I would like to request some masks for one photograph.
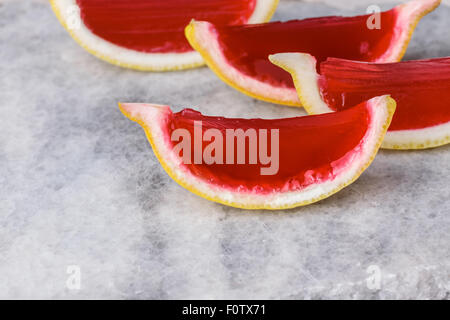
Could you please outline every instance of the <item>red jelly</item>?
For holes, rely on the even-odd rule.
[[[227,26],[217,27],[218,39],[229,63],[245,74],[275,86],[286,87],[294,87],[291,77],[287,72],[269,62],[267,55],[284,52],[304,52],[313,55],[319,62],[323,61],[328,57],[333,57],[364,61],[374,61],[386,52],[390,46],[397,17],[397,10],[392,10],[381,13],[381,29],[368,29],[367,25],[368,15],[353,17],[325,17],[284,22],[275,22],[257,25],[233,26]]]
[[[142,52],[151,53],[184,52],[193,50],[184,37],[184,29],[191,19],[206,20],[222,25],[245,24],[253,12],[256,4],[256,0],[129,0],[75,0],[80,8],[82,22],[96,35],[117,45],[130,49]]]
[[[450,58],[442,58],[440,59],[422,60],[383,64],[364,63],[337,59],[330,59],[320,65],[321,72],[320,87],[322,96],[329,107],[335,110],[340,110],[354,105],[378,95],[390,94],[397,103],[397,107],[389,131],[426,128],[445,123],[450,122]]]
[[[237,164],[237,140],[234,141],[234,164],[227,164],[227,147],[225,142],[223,149],[223,164],[207,164],[203,162],[199,164],[194,164],[194,151],[191,155],[191,164],[184,164],[193,174],[213,184],[233,189],[250,190],[266,193],[277,191],[300,190],[310,185],[333,179],[355,156],[357,157],[372,116],[371,112],[365,103],[341,112],[313,116],[273,120],[253,119],[229,119],[221,117],[204,116],[198,112],[188,109],[170,115],[167,121],[168,131],[171,137],[174,130],[181,128],[187,129],[190,133],[191,139],[191,151],[195,148],[194,142],[195,136],[194,121],[202,121],[201,131],[203,136],[207,129],[216,128],[222,133],[223,141],[226,141],[227,129],[253,129],[258,133],[260,129],[267,130],[267,155],[272,156],[272,161],[277,160],[271,153],[272,144],[277,142],[271,138],[271,130],[279,130],[278,140],[279,154],[277,167],[278,171],[272,175],[261,175],[261,168],[267,167],[274,164],[262,164],[260,156],[255,164],[250,164],[250,150],[247,137],[245,152],[245,164]],[[201,148],[202,152],[211,141],[204,141]],[[261,136],[257,135],[258,144],[261,143]],[[174,146],[179,142],[173,142]]]

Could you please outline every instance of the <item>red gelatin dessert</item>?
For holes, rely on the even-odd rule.
[[[270,57],[271,61],[292,74],[301,101],[308,113],[317,114],[343,110],[375,96],[389,94],[397,103],[397,110],[382,146],[386,148],[397,149],[423,149],[443,145],[450,142],[450,58],[444,58],[393,63],[368,63],[331,58],[320,64],[320,76],[316,71],[316,60],[308,54],[292,53],[281,53]]]
[[[213,201],[236,207],[251,209],[283,209],[309,204],[325,198],[337,192],[357,179],[362,172],[369,166],[380,146],[395,109],[395,102],[388,96],[380,96],[343,111],[320,115],[281,119],[233,119],[205,116],[189,108],[174,114],[168,106],[121,103],[120,108],[125,115],[142,126],[157,158],[170,176],[181,185],[196,194]]]
[[[414,29],[421,17],[438,6],[441,0],[415,0],[376,15],[367,15],[352,17],[325,17],[283,22],[274,22],[256,25],[222,26],[203,21],[192,21],[186,29],[186,35],[190,43],[203,57],[210,68],[223,80],[234,88],[255,98],[271,102],[297,106],[301,105],[289,74],[273,65],[267,59],[268,55],[283,52],[301,52],[310,53],[320,62],[330,57],[376,62],[395,62],[402,58]]]
[[[184,29],[192,18],[210,21],[222,25],[234,25],[248,23],[261,23],[269,20],[277,6],[278,0],[113,0],[50,0],[53,9],[62,24],[79,44],[94,55],[107,61],[121,66],[143,70],[149,70],[158,71],[180,69],[198,66],[204,64],[201,56],[192,49],[184,36]]]

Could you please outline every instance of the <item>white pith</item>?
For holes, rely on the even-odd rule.
[[[249,76],[243,73],[228,62],[228,60],[223,53],[218,39],[218,35],[215,28],[211,23],[202,21],[192,21],[195,31],[195,41],[202,48],[199,51],[207,52],[211,59],[224,77],[226,82],[232,83],[250,95],[261,99],[262,98],[271,101],[277,101],[282,103],[291,104],[293,102],[299,104],[299,101],[295,89],[287,87],[277,87]]]
[[[282,53],[270,56],[270,61],[291,73],[300,99],[306,110],[309,114],[317,114],[333,112],[323,100],[320,91],[318,80],[319,76],[316,70],[316,62],[315,58],[308,54],[300,53]],[[382,148],[393,149],[417,149],[436,146],[450,142],[450,122],[438,125],[419,129],[388,131],[382,144]]]
[[[67,23],[68,15],[73,12],[73,8],[78,8],[75,0],[50,0],[55,12],[63,25],[82,46],[91,53],[102,59],[120,66],[144,70],[160,71],[181,69],[203,65],[204,61],[200,54],[194,50],[181,53],[145,53],[129,49],[119,46],[101,38],[90,31],[79,16],[80,25],[79,28],[69,29]],[[254,11],[249,19],[249,23],[263,22],[267,19],[271,9],[277,0],[258,0]]]
[[[391,43],[387,51],[377,59],[374,62],[384,63],[382,62],[395,62],[401,59],[406,49],[406,47],[416,24],[422,15],[439,4],[441,0],[416,0],[397,6],[395,9],[398,15],[396,20],[396,24],[393,31],[393,38],[391,39]]]
[[[173,147],[167,132],[165,119],[171,112],[169,106],[163,106],[144,104],[122,104],[121,108],[129,118],[141,124],[144,128],[155,152],[163,167],[175,181],[195,193],[214,201],[233,206],[251,209],[276,209],[287,208],[311,203],[329,196],[354,181],[369,164],[375,155],[384,132],[391,116],[388,106],[388,100],[387,95],[368,100],[367,104],[371,117],[369,126],[360,144],[353,150],[348,151],[351,156],[337,166],[335,178],[295,191],[278,191],[268,194],[262,194],[255,191],[243,192],[208,183],[194,175],[183,165],[180,157],[173,152]]]

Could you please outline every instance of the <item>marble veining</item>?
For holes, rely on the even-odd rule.
[[[184,107],[194,107],[208,115],[278,118],[304,114],[303,110],[256,101],[228,87],[206,68],[170,73],[146,73],[118,68],[97,59],[80,48],[61,27],[45,0],[0,0],[0,231],[0,298],[112,298],[129,299],[202,298],[262,299],[357,298],[417,298],[448,299],[450,290],[450,186],[450,145],[432,150],[404,152],[381,151],[373,164],[356,183],[328,199],[310,206],[279,212],[251,212],[223,206],[200,198],[181,188],[166,175],[153,154],[140,127],[123,116],[117,106],[117,101],[148,102],[172,105],[176,111]],[[406,55],[406,59],[450,56],[450,7],[443,6],[421,21]],[[364,6],[339,9],[329,4],[282,0],[274,19],[301,18],[329,14],[356,14],[365,12]],[[81,274],[80,289],[68,285],[68,266],[77,266]],[[393,6],[383,1],[383,8]]]

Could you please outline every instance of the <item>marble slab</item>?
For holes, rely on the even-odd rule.
[[[256,101],[228,87],[206,68],[170,73],[146,73],[123,69],[102,62],[80,48],[61,27],[45,0],[0,0],[0,209],[0,298],[23,298],[216,299],[355,299],[415,298],[450,299],[450,146],[430,150],[405,152],[381,151],[371,167],[352,185],[334,196],[314,205],[280,212],[244,211],[209,202],[185,190],[170,179],[156,160],[141,128],[124,117],[117,107],[117,101],[139,101],[173,105],[175,110],[190,106],[210,115],[275,118],[302,115],[303,110]],[[450,7],[442,6],[421,21],[406,55],[406,59],[450,56]],[[299,18],[335,14],[353,15],[366,12],[366,5],[335,6],[329,4],[282,0],[274,19]],[[383,9],[394,5],[383,1]],[[80,283],[73,279],[80,274]]]

